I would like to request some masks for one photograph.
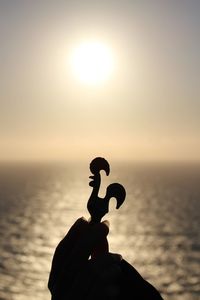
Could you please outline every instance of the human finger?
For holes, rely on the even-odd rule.
[[[68,232],[62,240],[61,240],[56,248],[53,258],[48,284],[50,291],[52,291],[54,286],[55,286],[57,281],[59,280],[62,275],[64,269],[67,264],[76,243],[80,236],[82,236],[87,229],[88,225],[88,223],[84,218],[80,218],[76,220],[76,221],[71,227]]]
[[[62,264],[62,271],[58,271],[59,275],[54,281],[54,286],[52,292],[53,298],[51,299],[58,300],[65,299],[65,297],[70,291],[76,280],[78,275],[88,262],[88,259],[94,248],[103,238],[105,239],[109,231],[108,224],[105,222],[95,224],[90,224],[86,223],[86,227],[84,224],[84,229],[79,236],[79,239],[77,239],[71,252],[66,260],[64,260],[64,264]],[[56,275],[56,272],[52,273]]]
[[[103,236],[103,238],[99,240],[97,244],[95,245],[94,246],[94,247],[91,253],[91,259],[95,260],[96,259],[100,256],[104,255],[109,252],[109,244],[107,238],[107,236]],[[109,222],[106,220],[102,222],[108,227],[108,231],[109,229]]]
[[[77,242],[70,257],[70,261],[73,262],[78,265],[88,259],[95,249],[97,249],[99,245],[101,245],[104,243],[105,248],[107,243],[107,249],[108,247],[107,240],[106,238],[109,232],[109,222],[105,221],[101,223],[91,224],[90,223],[87,229]]]

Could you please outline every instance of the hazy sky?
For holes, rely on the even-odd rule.
[[[98,155],[120,159],[182,159],[200,159],[200,0],[167,0],[110,1],[59,0],[55,1],[21,0],[0,0],[0,159],[33,159],[92,158]],[[96,86],[85,85],[73,76],[68,61],[72,49],[80,43],[92,39],[105,43],[112,50],[115,70],[110,79]]]

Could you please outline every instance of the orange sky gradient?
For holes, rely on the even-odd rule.
[[[103,156],[119,160],[128,160],[200,161],[200,62],[199,58],[200,48],[200,1],[95,1],[70,1],[35,1],[29,2],[21,1],[0,1],[0,34],[1,38],[0,73],[0,161],[17,160],[72,160],[89,159],[96,156]],[[85,84],[73,75],[69,59],[73,49],[81,43],[93,40],[107,45],[111,49],[114,66],[114,71],[107,80],[95,85]]]

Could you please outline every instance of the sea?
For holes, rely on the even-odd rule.
[[[103,218],[110,221],[110,231],[108,237],[110,252],[121,254],[123,258],[133,265],[144,278],[158,289],[165,300],[200,300],[200,164],[183,162],[153,163],[135,162],[131,163],[123,162],[110,162],[111,171],[109,177],[101,170],[102,183],[99,194],[103,199],[107,185],[114,182],[122,184],[126,191],[126,198],[121,207],[117,210],[114,198],[110,200],[109,211]],[[90,173],[88,162],[76,163],[70,162],[20,163],[2,162],[0,166],[0,300],[50,300],[51,296],[47,286],[52,259],[56,246],[77,219],[83,216],[88,220],[90,216],[87,210],[87,204],[92,188],[88,185]]]

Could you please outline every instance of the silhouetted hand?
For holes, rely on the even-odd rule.
[[[58,245],[54,254],[48,285],[50,291],[52,295],[52,300],[67,300],[72,299],[76,300],[81,299],[93,300],[126,299],[149,300],[161,300],[162,298],[157,290],[153,286],[143,279],[141,275],[127,262],[118,254],[109,253],[109,248],[107,238],[109,231],[107,220],[101,223],[91,224],[83,218],[79,218],[73,225],[65,237]]]
[[[57,299],[61,300],[74,299],[100,299],[100,294],[102,299],[115,299],[118,292],[118,286],[115,287],[115,282],[120,271],[118,266],[121,256],[116,254],[110,254],[108,251],[108,246],[107,235],[109,231],[108,222],[106,221],[92,225],[82,218],[81,218],[76,221],[62,241],[58,245],[55,251],[52,263],[52,267],[49,278],[48,286],[51,292],[53,300]]]

